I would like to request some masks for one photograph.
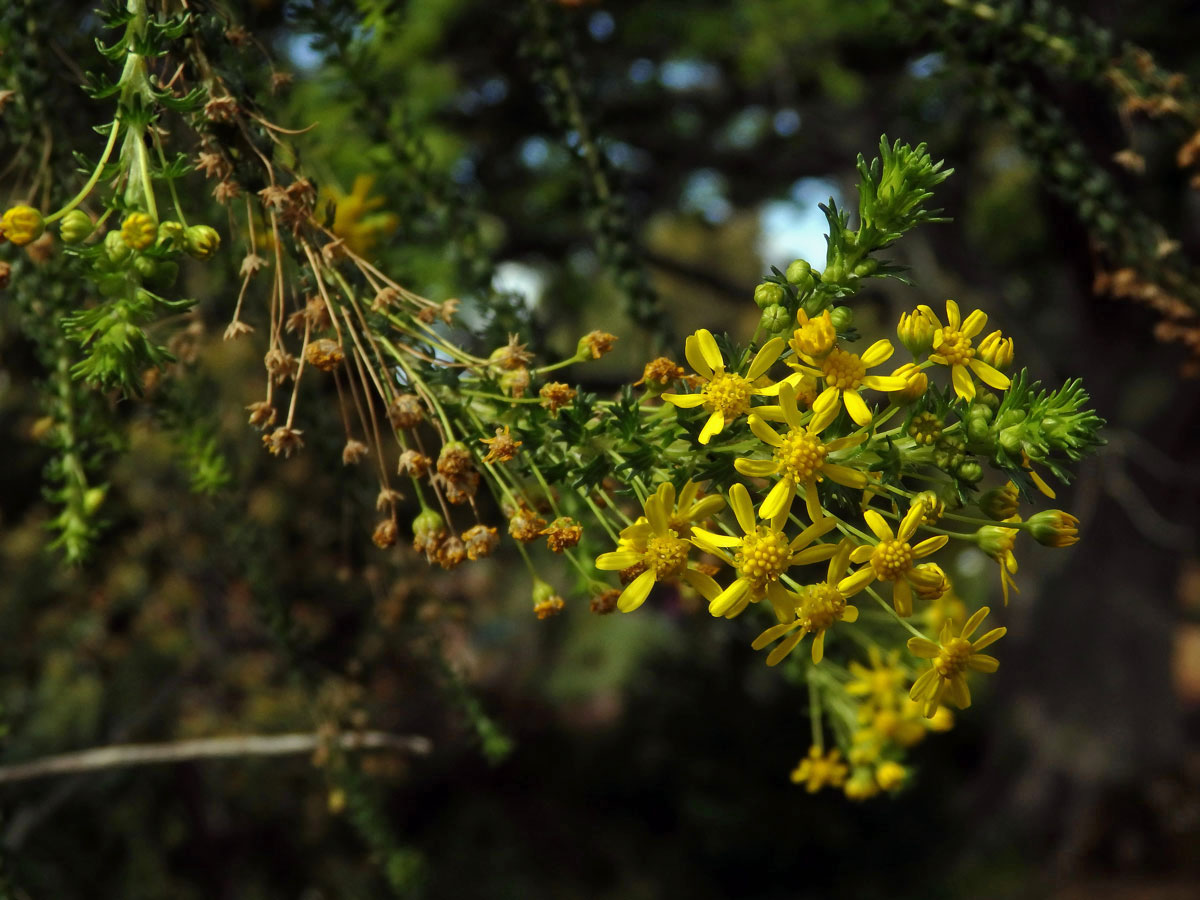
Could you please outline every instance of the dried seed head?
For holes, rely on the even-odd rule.
[[[515,539],[525,543],[531,542],[537,539],[541,534],[546,525],[545,520],[540,517],[527,504],[523,504],[510,516],[508,529],[510,535]]]
[[[249,420],[249,424],[260,429],[264,429],[271,426],[275,423],[277,415],[275,408],[267,401],[258,401],[246,407],[246,410],[250,412]]]
[[[526,367],[533,359],[532,354],[527,352],[526,345],[519,342],[516,334],[510,336],[507,344],[492,351],[489,357],[489,363],[495,368],[508,371]]]
[[[553,416],[559,409],[571,403],[574,399],[577,392],[564,383],[558,382],[549,382],[541,387],[539,394],[542,399],[542,405],[549,410]]]
[[[197,161],[197,168],[204,173],[206,177],[224,180],[232,174],[232,166],[222,154],[208,151],[199,153]]]
[[[489,450],[483,461],[490,463],[495,462],[505,462],[513,459],[523,442],[512,438],[509,426],[505,425],[504,427],[495,429],[495,437],[480,439],[482,443],[488,444]]]
[[[440,474],[448,478],[460,475],[472,469],[472,456],[468,447],[462,442],[455,441],[445,444],[442,448],[437,461],[437,469]]]
[[[683,377],[686,373],[683,367],[666,357],[658,357],[644,366],[642,379],[634,384],[638,385],[645,384],[650,390],[661,390],[666,387],[672,382]]]
[[[231,121],[237,115],[238,107],[236,101],[231,97],[211,98],[205,105],[204,110],[206,117],[214,121],[225,122]]]
[[[445,538],[447,534],[445,524],[440,514],[433,510],[426,509],[416,517],[413,523],[413,549],[426,555],[427,559],[432,559],[432,555]]]
[[[515,398],[520,399],[524,397],[528,390],[531,382],[531,377],[528,368],[522,367],[503,372],[499,380],[501,388]]]
[[[432,460],[424,454],[414,450],[404,450],[399,459],[398,474],[419,478],[424,477],[429,471],[432,465]]]
[[[403,495],[398,491],[385,487],[380,490],[376,500],[376,508],[378,512],[388,508],[393,508],[403,500]]]
[[[583,530],[579,523],[570,517],[561,517],[556,519],[545,529],[541,533],[547,536],[547,546],[553,552],[560,553],[577,545],[581,539]]]
[[[277,346],[268,351],[264,358],[264,364],[273,381],[278,385],[289,379],[294,379],[298,371],[298,362],[294,355]]]
[[[369,449],[366,444],[357,440],[351,439],[346,442],[343,449],[342,456],[343,465],[356,465],[369,454]]]
[[[384,287],[378,290],[372,303],[372,310],[378,312],[386,309],[399,303],[401,296],[399,291],[391,287]]]
[[[434,559],[443,569],[450,570],[462,563],[466,557],[466,549],[461,539],[453,535],[444,540],[434,553]]]
[[[613,588],[604,591],[592,597],[590,605],[591,612],[598,615],[606,615],[615,612],[617,608],[617,602],[621,594],[621,590]]]
[[[424,411],[421,401],[416,395],[408,394],[403,394],[395,397],[389,405],[387,412],[388,418],[394,428],[412,428],[419,424],[424,418]]]
[[[372,541],[378,548],[385,549],[391,547],[397,542],[398,536],[398,528],[394,519],[389,518],[381,521],[377,525],[372,535]]]
[[[463,533],[461,537],[464,544],[467,557],[472,561],[489,556],[493,553],[499,543],[498,530],[494,527],[477,524]]]
[[[224,340],[233,340],[243,335],[248,334],[253,332],[253,327],[239,320],[236,320],[229,323],[223,334]]]
[[[617,337],[611,333],[595,330],[581,338],[577,346],[577,356],[584,359],[589,355],[594,359],[598,359],[612,350]]]
[[[445,499],[453,505],[461,505],[469,502],[476,493],[480,482],[480,476],[478,472],[471,470],[449,478],[439,474],[434,478],[434,486],[440,489]]]
[[[294,452],[304,447],[301,430],[284,426],[277,428],[269,435],[263,434],[263,440],[264,446],[272,455],[288,457]]]
[[[328,339],[318,339],[309,343],[305,349],[305,359],[311,365],[324,372],[331,372],[345,361],[345,354],[338,342]]]

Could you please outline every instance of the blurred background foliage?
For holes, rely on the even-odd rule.
[[[109,464],[109,524],[89,565],[69,570],[44,546],[51,510],[40,494],[39,387],[47,376],[16,310],[0,300],[0,530],[3,764],[109,743],[361,728],[429,736],[435,749],[424,759],[392,753],[194,762],[0,786],[4,892],[16,898],[429,898],[1196,897],[1200,891],[1200,568],[1196,556],[1200,403],[1194,343],[1177,334],[1195,326],[1200,209],[1181,150],[1200,126],[1185,83],[1172,87],[1179,109],[1154,108],[1156,71],[1200,78],[1195,2],[998,2],[990,19],[960,3],[808,0],[487,3],[474,0],[258,0],[238,5],[225,49],[276,122],[305,132],[293,139],[329,206],[358,202],[379,264],[422,295],[463,299],[463,319],[485,351],[516,331],[546,360],[571,355],[578,335],[598,326],[619,335],[618,351],[572,376],[590,390],[611,390],[698,325],[748,336],[758,315],[748,299],[761,275],[799,255],[823,263],[819,201],[849,198],[857,153],[871,154],[880,134],[928,145],[956,171],[935,199],[956,222],[919,230],[896,249],[919,288],[883,281],[860,295],[859,322],[868,335],[911,304],[952,298],[990,311],[1036,376],[1054,382],[1080,374],[1110,426],[1108,448],[1085,465],[1062,505],[1078,514],[1084,539],[1074,550],[1022,558],[1021,594],[1005,613],[1011,639],[989,695],[917,754],[918,776],[903,795],[854,806],[838,795],[807,796],[786,779],[809,740],[802,692],[762,666],[742,634],[679,598],[629,616],[594,616],[579,597],[554,621],[530,615],[527,581],[507,554],[443,574],[408,551],[371,546],[373,485],[336,461],[342,442],[332,399],[309,387],[305,452],[283,462],[265,455],[242,410],[257,398],[260,349],[219,339],[236,288],[236,264],[184,271],[200,310],[172,347],[181,361],[139,401],[100,398],[94,413],[115,423],[121,446],[96,450]],[[98,112],[77,85],[99,25],[88,2],[9,3],[0,63],[34,69],[54,165],[70,171],[70,147],[96,152]],[[1124,268],[1184,303],[1175,319],[1103,283]],[[1073,44],[1064,56],[1026,27],[1043,21]],[[991,574],[966,569],[965,590],[997,599]],[[294,79],[272,92],[264,52]],[[1112,72],[1142,76],[1134,104]],[[0,159],[24,146],[13,130],[0,139]]]

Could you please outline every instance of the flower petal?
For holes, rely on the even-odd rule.
[[[972,338],[979,334],[987,324],[987,314],[982,311],[977,309],[968,315],[959,329],[963,336],[968,338]]]
[[[692,536],[695,542],[701,542],[716,547],[731,547],[740,546],[742,542],[741,538],[727,535],[719,534],[693,526],[692,531]]]
[[[757,524],[752,503],[747,490],[744,485],[738,483],[731,487],[729,493],[729,504],[738,522],[744,533],[751,534],[755,531]]]
[[[710,602],[718,596],[722,590],[719,584],[707,574],[689,568],[680,573],[683,580],[699,593],[705,600]]]
[[[848,388],[843,390],[843,398],[845,406],[851,417],[858,425],[863,426],[868,425],[872,420],[872,413],[866,405],[858,391]]]
[[[724,426],[725,422],[723,413],[719,410],[713,412],[701,431],[698,439],[700,444],[705,445],[711,440],[712,436],[720,433]]]
[[[713,369],[704,358],[696,335],[689,335],[685,341],[685,357],[693,370],[706,379],[710,379],[713,374]]]
[[[704,497],[694,504],[687,513],[687,521],[703,521],[725,507],[725,498],[715,494]]]
[[[796,610],[797,599],[777,582],[772,582],[767,585],[767,596],[772,606],[777,619],[781,623],[793,621],[796,617]]]
[[[850,555],[850,561],[856,565],[861,564],[870,559],[873,553],[874,547],[869,545],[861,545],[854,548]]]
[[[820,468],[821,473],[839,484],[856,489],[861,489],[866,487],[868,480],[863,472],[849,467],[830,463],[826,463]]]
[[[896,539],[907,542],[912,537],[923,518],[925,511],[925,507],[923,502],[912,504],[897,528]]]
[[[790,565],[806,565],[827,560],[834,556],[837,552],[837,545],[830,543],[819,543],[795,553],[789,559]]]
[[[941,649],[939,645],[927,639],[918,637],[912,637],[907,642],[907,647],[910,653],[919,658],[924,659],[933,659],[937,657]]]
[[[913,548],[913,554],[914,558],[923,558],[930,555],[945,546],[949,539],[948,535],[938,535],[919,542]]]
[[[913,611],[912,602],[912,590],[908,581],[903,578],[900,578],[895,581],[893,588],[893,606],[897,614],[904,618],[911,616]]]
[[[780,404],[788,427],[792,429],[800,429],[802,425],[802,413],[797,404],[795,388],[792,384],[785,381],[781,385],[779,394]]]
[[[961,398],[967,401],[973,400],[976,394],[976,389],[967,366],[960,364],[956,364],[952,366],[952,381],[956,394]]]
[[[841,391],[838,387],[829,386],[817,397],[813,404],[812,410],[814,414],[814,419],[819,420],[823,420],[829,413],[831,409],[836,417]]]
[[[986,673],[993,673],[998,670],[999,660],[992,656],[984,654],[972,654],[968,659],[968,666],[971,670]]]
[[[892,540],[896,538],[891,528],[881,515],[873,509],[866,509],[863,514],[866,523],[875,536],[881,541]]]
[[[775,430],[756,414],[751,414],[748,419],[748,423],[751,430],[754,434],[760,440],[772,447],[778,447],[782,445],[783,439]]]
[[[759,515],[764,519],[773,519],[782,512],[789,509],[795,494],[795,483],[790,477],[784,477],[776,482],[759,508]]]
[[[686,394],[664,393],[660,396],[664,400],[679,408],[693,408],[701,406],[705,400],[704,394]]]
[[[848,623],[852,623],[856,622],[859,616],[859,609],[852,605],[848,605],[844,608],[841,621]]]
[[[898,391],[906,389],[908,385],[907,378],[900,376],[892,376],[868,375],[863,378],[863,386],[872,389],[882,391]]]
[[[644,603],[656,581],[655,571],[651,569],[642,573],[636,578],[622,591],[617,603],[618,609],[623,612],[631,612],[637,609]]]
[[[790,550],[794,551],[799,550],[828,533],[837,525],[838,520],[834,517],[823,517],[816,520],[792,540],[790,544]]]
[[[953,299],[947,299],[946,304],[946,310],[948,325],[951,330],[959,330],[961,325],[961,316],[958,304]]]
[[[823,517],[823,511],[820,505],[819,498],[819,494],[815,482],[810,479],[804,486],[806,509],[810,519],[814,522]]]
[[[634,551],[617,551],[604,553],[597,557],[595,563],[596,568],[603,571],[620,571],[635,565],[641,561],[643,555]]]
[[[655,493],[648,498],[644,506],[645,514],[654,533],[659,536],[664,536],[669,527],[668,518],[663,506],[661,494]]]
[[[1006,627],[998,627],[987,632],[977,640],[972,643],[972,647],[973,651],[978,651],[988,646],[1003,637],[1007,631]]]
[[[768,628],[755,638],[751,645],[753,650],[759,650],[791,631],[800,626],[800,621],[794,621],[790,623],[777,624]]]
[[[990,607],[984,606],[972,614],[964,624],[960,637],[967,639],[977,630],[980,625],[990,612]]]
[[[755,356],[745,376],[747,380],[753,382],[763,375],[776,361],[786,345],[785,341],[780,337],[774,337],[765,343]]]
[[[823,629],[816,634],[812,646],[812,663],[819,664],[823,658],[825,630]]]
[[[881,339],[872,344],[861,356],[860,358],[865,368],[873,368],[890,358],[894,352],[894,348],[890,341],[886,339]]]
[[[951,700],[958,708],[963,709],[969,708],[971,704],[971,697],[965,674],[960,672],[951,677],[948,682],[949,686],[949,695]]]
[[[909,698],[915,701],[928,694],[931,684],[937,676],[937,672],[935,668],[930,668],[917,678],[910,690]]]
[[[983,360],[976,358],[971,358],[968,363],[972,371],[986,384],[998,390],[1007,390],[1011,383],[1011,379]]]
[[[766,662],[767,666],[775,666],[789,655],[803,638],[807,632],[802,629],[799,631],[789,636],[774,649],[768,656]]]
[[[734,462],[734,468],[741,474],[751,477],[766,477],[776,474],[779,469],[779,463],[773,460],[764,460],[737,458]]]
[[[841,580],[837,585],[837,590],[847,598],[854,596],[869,584],[876,579],[874,568],[868,565],[861,568],[849,576]]]

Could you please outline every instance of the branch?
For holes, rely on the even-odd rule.
[[[179,762],[200,759],[242,756],[277,756],[312,752],[328,740],[324,735],[299,733],[270,736],[243,736],[197,739],[171,743],[115,745],[46,757],[28,762],[0,767],[0,784],[16,782],[54,775],[72,774],[130,766]],[[339,735],[334,741],[345,751],[384,749],[426,755],[431,752],[432,743],[424,736],[402,736],[379,732],[363,732]]]

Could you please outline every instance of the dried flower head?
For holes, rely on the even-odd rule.
[[[433,554],[435,560],[441,568],[448,570],[453,569],[463,562],[466,557],[466,549],[462,540],[458,537],[451,535],[443,541]]]
[[[489,449],[484,459],[486,463],[497,462],[506,462],[513,459],[523,442],[512,438],[510,426],[506,425],[495,430],[495,437],[480,439],[482,443],[488,445]],[[439,459],[439,471],[441,465]]]
[[[477,524],[461,534],[461,538],[464,544],[468,559],[473,561],[491,555],[499,544],[498,530],[494,527]]]
[[[546,523],[536,512],[523,502],[520,507],[512,514],[509,520],[509,533],[514,539],[526,543],[532,542],[541,536]]]
[[[271,378],[276,384],[280,384],[289,379],[294,379],[298,371],[298,361],[294,355],[281,348],[277,347],[269,350],[264,358],[264,364]]]
[[[453,505],[461,505],[467,503],[476,494],[480,481],[480,474],[472,469],[459,474],[449,477],[440,474],[434,477],[434,485],[439,489],[446,500]]]
[[[470,450],[463,442],[453,441],[442,446],[437,463],[437,469],[440,474],[448,478],[460,475],[472,469],[472,456]]]
[[[261,429],[267,428],[271,426],[275,423],[277,417],[277,413],[274,407],[267,401],[256,401],[245,408],[250,412],[249,420],[249,424],[254,427]]]
[[[503,372],[499,380],[500,385],[502,389],[516,399],[522,399],[528,391],[531,381],[531,377],[528,368],[522,367]]]
[[[540,533],[546,535],[548,548],[553,552],[560,553],[567,549],[574,547],[578,544],[582,536],[583,529],[577,521],[569,517],[561,517],[556,519]]]
[[[538,619],[542,620],[558,614],[565,607],[565,603],[561,596],[554,595],[547,599],[539,602],[534,605],[534,612]]]
[[[238,111],[238,105],[232,97],[214,97],[207,102],[204,108],[205,116],[211,120],[219,122],[228,122],[233,120]]]
[[[394,519],[390,518],[380,521],[376,526],[372,535],[372,540],[375,545],[381,549],[385,549],[395,545],[398,538],[398,527]]]
[[[577,392],[566,384],[561,382],[549,382],[543,385],[539,393],[542,399],[542,404],[553,416],[561,408],[571,403],[576,396]]]
[[[607,615],[616,611],[617,607],[617,602],[621,594],[621,589],[611,588],[591,597],[590,608],[591,612],[598,615]]]
[[[384,487],[379,492],[376,499],[376,511],[382,511],[385,509],[392,509],[403,500],[403,495],[398,491],[390,488]]]
[[[239,320],[234,320],[226,327],[223,337],[224,340],[233,340],[243,335],[251,333],[254,331],[253,327]]]
[[[378,312],[382,311],[399,303],[401,296],[400,292],[394,288],[390,287],[382,287],[377,292],[372,303],[372,310]]]
[[[513,370],[526,367],[532,360],[532,354],[527,352],[526,345],[519,342],[517,335],[511,334],[507,344],[492,351],[489,357],[489,364],[498,369],[505,370]]]
[[[413,549],[426,555],[427,559],[432,559],[432,555],[445,539],[447,535],[445,524],[440,514],[431,509],[425,509],[416,518],[413,523]]]
[[[286,458],[296,451],[304,447],[301,430],[289,427],[283,426],[275,429],[270,435],[263,434],[263,444],[272,455],[282,455]]]
[[[404,451],[400,456],[398,464],[398,474],[419,478],[424,477],[429,471],[432,465],[432,460],[426,455],[415,450],[410,449]]]
[[[304,352],[306,361],[311,365],[324,372],[331,372],[345,361],[345,354],[340,345],[335,341],[323,338],[308,343]]]
[[[395,397],[388,406],[387,415],[390,422],[394,428],[412,428],[419,424],[424,418],[424,411],[422,403],[416,395],[408,394],[402,394]]]
[[[344,446],[342,454],[343,465],[355,465],[362,461],[369,453],[369,448],[363,442],[353,439],[349,439]]]
[[[660,389],[670,385],[670,383],[681,378],[686,374],[684,368],[666,357],[659,357],[645,364],[642,377],[635,385],[645,384],[649,389]]]
[[[611,351],[617,339],[616,335],[598,330],[594,330],[579,340],[577,348],[577,356],[585,358],[590,354],[591,358],[598,359]]]

